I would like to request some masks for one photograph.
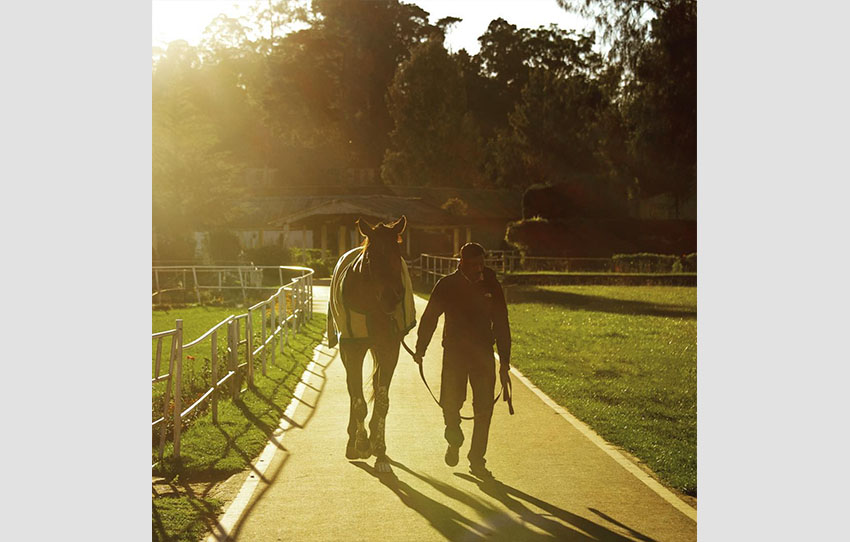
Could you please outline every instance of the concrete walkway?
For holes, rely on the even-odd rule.
[[[499,402],[493,417],[487,459],[498,482],[484,483],[467,474],[466,458],[473,422],[462,422],[466,437],[458,467],[447,467],[442,460],[445,449],[441,412],[422,383],[415,364],[403,350],[390,390],[390,405],[386,431],[388,454],[393,461],[394,476],[379,478],[373,468],[374,460],[349,461],[344,458],[349,402],[345,384],[345,372],[337,352],[318,349],[314,365],[305,374],[300,397],[286,413],[293,420],[285,423],[258,468],[263,476],[252,475],[253,483],[230,507],[221,523],[228,536],[217,533],[209,540],[272,541],[352,541],[593,540],[696,541],[696,521],[669,503],[519,380],[514,377],[514,416],[509,416],[505,403]],[[436,394],[439,386],[441,321],[425,359],[426,376]],[[326,288],[316,287],[317,310],[325,311]],[[425,301],[417,297],[417,316],[424,311]],[[462,414],[472,415],[469,399]],[[405,341],[413,347],[415,330]]]

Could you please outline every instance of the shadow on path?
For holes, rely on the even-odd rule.
[[[488,502],[467,491],[416,472],[401,463],[391,460],[393,466],[421,481],[426,483],[444,495],[474,510],[478,518],[472,519],[464,516],[454,509],[425,495],[394,475],[381,475],[365,462],[357,461],[351,463],[379,480],[382,484],[395,493],[404,504],[421,515],[448,540],[463,540],[548,541],[554,540],[575,541],[628,541],[629,539],[601,525],[569,512],[494,480],[485,482],[467,475],[455,474],[460,478],[476,483],[485,494],[504,504],[510,513],[494,507]],[[538,514],[511,496],[520,498],[547,512]],[[640,539],[648,542],[653,540],[630,530]]]
[[[625,541],[630,539],[608,529],[583,517],[579,516],[508,485],[495,479],[491,480],[481,480],[470,475],[459,473],[454,473],[457,477],[476,484],[483,493],[501,502],[524,521],[532,524],[560,539],[569,539],[570,533],[563,530],[569,528],[564,523],[568,524],[591,536],[593,540]],[[648,542],[654,542],[654,540],[595,510],[589,509],[604,519],[628,531],[637,539]],[[543,514],[535,512],[519,500],[532,505],[545,512]]]

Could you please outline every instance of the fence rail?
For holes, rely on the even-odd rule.
[[[248,308],[246,313],[229,316],[192,341],[184,344],[182,319],[176,319],[175,329],[152,334],[152,340],[156,341],[152,385],[165,382],[162,415],[152,422],[152,429],[159,428],[157,463],[162,461],[166,439],[166,420],[173,415],[173,456],[179,458],[183,420],[207,401],[211,401],[212,419],[215,424],[218,420],[218,401],[220,389],[230,382],[234,399],[247,389],[242,389],[242,380],[246,381],[248,387],[253,387],[255,360],[260,359],[262,375],[266,374],[268,363],[275,364],[276,351],[275,340],[282,356],[291,336],[297,335],[305,321],[313,318],[313,268],[292,266],[266,267],[260,269],[278,269],[281,278],[284,270],[301,274],[279,288],[268,298]],[[211,364],[210,385],[188,408],[182,411],[183,389],[183,362],[187,352],[209,352],[209,358],[202,357]],[[219,378],[219,332],[226,329],[226,342],[223,350],[226,373]],[[161,374],[163,342],[171,337],[167,373]],[[259,329],[260,340],[255,349],[255,323]],[[210,270],[197,266],[190,269],[196,277],[197,272]],[[244,357],[239,351],[244,345]],[[201,288],[195,280],[194,288]]]
[[[622,272],[615,264],[613,258],[577,258],[520,256],[517,252],[499,251],[488,251],[485,257],[485,265],[493,269],[502,275],[523,272],[593,273],[605,274],[618,272]],[[459,258],[453,256],[429,254],[423,254],[418,257],[408,261],[408,267],[428,283],[435,283],[439,278],[452,272],[456,269]],[[640,272],[647,272],[641,268]]]
[[[201,290],[213,290],[218,291],[241,290],[243,302],[247,304],[247,291],[252,290],[275,288],[268,283],[277,279],[276,286],[284,283],[284,272],[304,268],[297,266],[218,265],[214,266],[188,266],[171,265],[152,267],[152,299],[155,304],[163,304],[164,294],[177,291],[185,292],[190,291],[194,292],[197,303],[202,304]]]

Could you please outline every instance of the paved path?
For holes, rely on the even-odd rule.
[[[696,541],[696,522],[658,495],[522,383],[514,379],[515,416],[509,416],[504,402],[498,404],[492,421],[487,463],[499,482],[485,484],[467,474],[465,458],[471,435],[471,422],[462,422],[467,439],[461,451],[461,462],[453,469],[442,462],[445,449],[441,412],[421,382],[416,365],[403,350],[391,387],[386,439],[395,477],[379,478],[373,468],[374,460],[349,461],[344,458],[348,409],[344,367],[335,351],[320,350],[301,390],[304,396],[286,412],[300,427],[284,423],[277,446],[271,446],[258,468],[264,473],[237,498],[222,523],[232,541],[352,541],[595,540]],[[434,390],[439,386],[441,323],[425,359],[426,375]],[[316,287],[317,310],[325,311],[326,288]],[[426,302],[417,297],[417,315],[422,314]],[[468,400],[463,413],[472,414]]]

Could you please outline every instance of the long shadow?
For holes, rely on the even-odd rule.
[[[462,515],[445,505],[428,497],[410,486],[393,475],[381,474],[375,471],[373,467],[362,461],[355,461],[351,463],[379,480],[382,484],[393,492],[400,500],[404,504],[421,515],[438,531],[448,540],[478,541],[492,538],[493,532],[482,525]]]
[[[528,522],[560,539],[568,540],[574,531],[562,523],[551,518],[556,518],[590,535],[592,540],[621,541],[628,541],[629,539],[601,525],[549,503],[497,480],[483,480],[461,473],[454,473],[457,477],[476,484],[483,493],[501,502],[524,521]],[[656,542],[652,539],[605,515],[590,509],[605,519],[629,531],[634,537],[647,542]],[[542,514],[535,512],[524,504],[519,499],[546,512]]]
[[[632,315],[642,315],[692,319],[697,317],[696,309],[688,306],[680,305],[669,305],[631,300],[626,300],[536,288],[517,288],[511,295],[511,304],[527,302],[560,305],[569,310],[582,311],[593,311]]]
[[[352,463],[373,476],[399,496],[403,503],[423,516],[449,540],[479,540],[482,536],[488,540],[523,541],[549,541],[554,540],[577,541],[605,540],[614,541],[628,541],[629,539],[590,521],[528,496],[540,503],[560,512],[567,524],[561,523],[543,515],[535,513],[513,499],[506,501],[492,495],[520,518],[518,522],[514,516],[496,508],[468,492],[412,470],[400,462],[390,460],[392,465],[426,483],[443,494],[474,510],[479,517],[483,519],[483,525],[461,515],[457,511],[422,494],[394,476],[380,475],[370,466],[362,462]],[[532,525],[540,530],[532,530],[528,525]],[[458,533],[459,526],[467,530]]]
[[[213,531],[213,535],[220,540],[237,540],[240,532],[244,523],[244,519],[250,516],[251,512],[264,498],[266,493],[273,483],[278,478],[290,456],[287,454],[283,459],[274,472],[269,476],[261,474],[252,463],[250,467],[262,482],[265,484],[259,492],[252,497],[251,502],[242,514],[240,521],[238,521],[234,531],[230,533],[225,533],[223,527],[216,521],[218,532]],[[289,423],[295,427],[304,429],[312,418],[318,405],[324,395],[320,393],[316,400],[316,405],[308,405],[305,401],[301,403],[310,406],[310,411],[307,416],[300,424],[282,415]],[[281,451],[288,451],[273,434],[269,434],[269,438]],[[324,365],[323,368],[323,374],[319,375],[322,379],[320,392],[324,389],[327,378],[324,372]],[[228,436],[228,445],[232,442]],[[293,396],[293,400],[298,398]]]

